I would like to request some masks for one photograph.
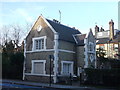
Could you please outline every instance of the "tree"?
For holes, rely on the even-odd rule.
[[[2,40],[1,44],[2,42],[2,48],[3,46],[2,53],[2,72],[3,78],[21,79],[22,79],[23,64],[24,58],[23,50],[19,50],[21,46],[21,44],[23,40],[26,36],[31,27],[31,24],[27,23],[24,27],[17,24],[9,25],[4,26],[1,28],[0,29],[2,32],[2,37],[0,37],[1,41]]]
[[[8,78],[17,79],[21,79],[22,77],[22,75],[23,71],[22,73],[23,68],[23,64],[24,56],[23,52],[15,52],[14,49],[15,51],[14,45],[12,41],[12,40],[9,42],[4,44],[6,45],[3,47],[2,60],[2,72],[3,78]]]
[[[0,34],[1,38],[0,36],[1,43],[0,41],[1,45],[3,45],[4,47],[5,43],[7,43],[12,40],[13,41],[15,46],[16,46],[16,48],[20,46],[21,45],[23,40],[26,36],[30,30],[30,29],[32,26],[32,24],[27,22],[25,22],[27,23],[23,26],[19,24],[5,25],[1,27],[0,28],[1,33]]]
[[[12,41],[7,42],[9,43],[6,42],[3,48],[2,57],[2,72],[3,78],[8,78],[9,76],[8,75],[10,74],[11,68],[11,64],[10,66],[11,61],[10,58],[13,54],[14,50],[14,46],[12,42]]]
[[[105,50],[102,48],[98,48],[96,52],[98,58],[99,57],[104,57],[106,54]]]
[[[16,24],[17,25],[11,25],[12,32],[12,36],[10,36],[14,39],[12,39],[14,43],[16,49],[17,48],[20,46],[21,38],[23,34],[23,32],[22,34],[23,28],[21,26]]]
[[[5,45],[5,43],[7,43],[11,40],[10,35],[10,26],[9,25],[5,25],[0,28],[1,34],[1,38],[0,36],[1,41],[1,45]]]

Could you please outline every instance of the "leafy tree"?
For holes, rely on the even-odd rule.
[[[106,51],[102,48],[98,48],[96,52],[98,58],[99,57],[103,57],[104,58],[106,54]]]

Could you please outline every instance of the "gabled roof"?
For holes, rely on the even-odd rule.
[[[49,23],[59,35],[59,40],[67,41],[75,43],[75,41],[73,37],[73,35],[77,34],[81,34],[81,32],[73,28],[63,25],[59,23],[57,23],[48,19],[46,19]]]
[[[79,46],[83,46],[84,44],[84,40],[86,36],[86,34],[78,34],[74,36],[77,42],[78,47]]]

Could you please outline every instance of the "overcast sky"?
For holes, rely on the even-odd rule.
[[[4,25],[15,24],[15,23],[23,25],[27,22],[34,23],[38,17],[39,16],[42,14],[44,17],[53,20],[51,19],[55,19],[59,20],[59,9],[61,12],[61,23],[69,26],[78,28],[82,33],[87,33],[91,27],[93,31],[96,23],[100,28],[101,26],[106,30],[110,29],[109,28],[109,24],[108,23],[112,18],[115,24],[115,27],[117,30],[118,26],[118,2],[112,2],[114,1],[110,2],[1,2],[0,5],[1,8],[0,13],[0,26]]]

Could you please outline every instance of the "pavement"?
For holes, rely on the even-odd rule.
[[[18,86],[21,85],[27,85],[29,87],[36,87],[37,88],[38,87],[43,88],[47,88],[60,89],[73,90],[116,90],[114,89],[102,89],[104,88],[101,89],[93,87],[81,86],[74,86],[70,85],[72,86],[68,85],[61,85],[55,84],[51,84],[51,87],[49,84],[45,83],[32,82],[19,80],[13,80],[4,79],[0,80],[0,82],[4,84],[5,83],[13,84],[17,84]],[[24,87],[23,86],[23,88],[24,88]]]

